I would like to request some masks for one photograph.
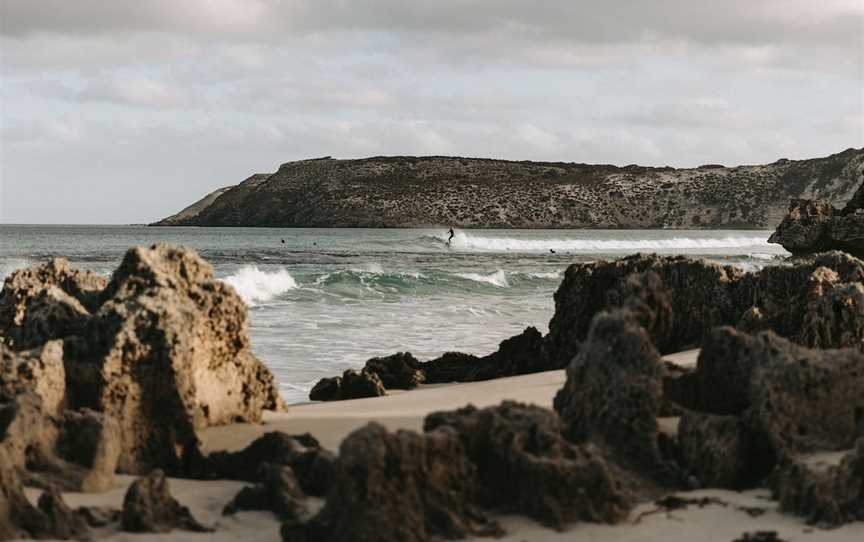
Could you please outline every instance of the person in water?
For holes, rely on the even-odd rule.
[[[446,243],[448,245],[450,245],[453,238],[455,234],[453,229],[452,226],[449,230],[449,237]]]

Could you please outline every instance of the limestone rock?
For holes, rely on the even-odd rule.
[[[555,396],[554,407],[563,421],[564,434],[574,443],[592,442],[606,450],[615,461],[642,474],[646,479],[664,485],[675,485],[680,483],[678,470],[662,448],[663,435],[659,431],[657,420],[662,404],[664,366],[646,331],[628,310],[619,310],[612,313],[601,313],[595,317],[588,336],[579,353],[568,367],[566,384]]]
[[[159,243],[150,248],[131,248],[102,294],[105,300],[91,320],[86,337],[66,341],[66,364],[68,391],[74,405],[109,414],[120,422],[121,454],[117,468],[125,472],[143,472],[158,465],[172,472],[185,472],[199,457],[196,429],[239,421],[260,421],[262,410],[285,408],[269,370],[250,353],[246,307],[231,287],[214,279],[211,267],[192,251]]]
[[[44,516],[40,511],[31,505],[24,493],[22,483],[12,460],[5,449],[0,446],[0,540],[6,540],[23,537],[44,525]]]
[[[858,440],[854,448],[844,456],[839,465],[829,467],[820,471],[799,463],[792,463],[779,470],[772,480],[772,487],[775,498],[779,498],[781,510],[805,517],[809,523],[827,527],[833,527],[853,521],[864,521],[864,438]]]
[[[310,400],[332,401],[376,397],[386,395],[385,387],[377,374],[363,369],[359,371],[348,369],[339,377],[321,379],[313,388],[310,393]]]
[[[682,463],[691,475],[699,480],[701,487],[717,487],[733,489],[741,489],[752,486],[754,481],[763,478],[771,468],[771,464],[760,464],[760,456],[753,436],[738,416],[720,416],[689,412],[680,419],[678,433]]]
[[[263,463],[258,470],[257,483],[253,486],[244,487],[224,508],[223,515],[230,515],[242,510],[270,510],[282,520],[299,520],[304,518],[307,513],[305,497],[300,485],[291,468],[286,466]]]
[[[90,538],[89,528],[84,518],[76,512],[72,511],[66,504],[58,490],[52,487],[41,495],[38,501],[38,507],[46,519],[43,530],[53,538],[85,540]]]
[[[450,428],[458,434],[469,457],[477,467],[479,496],[482,504],[507,513],[517,513],[531,517],[550,527],[561,528],[572,521],[589,521],[603,523],[614,523],[626,517],[631,507],[632,498],[613,473],[598,449],[574,446],[561,436],[561,424],[554,412],[538,407],[507,401],[498,406],[481,409],[470,406],[455,411],[431,413],[424,421],[424,430],[431,431],[441,428]]]
[[[57,416],[65,405],[66,387],[66,379],[63,358],[63,342],[59,340],[52,340],[38,347],[22,352],[15,352],[0,344],[0,386],[12,389],[31,391],[41,398],[41,405],[44,412],[50,416]]]
[[[176,528],[196,532],[207,532],[211,530],[201,525],[192,515],[188,509],[173,498],[170,493],[168,480],[160,469],[154,469],[150,474],[137,480],[131,484],[124,498],[121,522],[122,530],[129,532],[144,533],[167,533]]]
[[[389,356],[372,358],[365,363],[364,370],[370,373],[377,375],[386,389],[411,389],[415,388],[424,381],[424,375],[420,368],[420,362],[408,352],[401,352]]]
[[[113,483],[118,460],[121,452],[120,425],[112,417],[86,409],[79,411],[66,411],[62,419],[62,426],[56,447],[59,456],[69,462],[81,467],[82,472],[79,483],[75,489],[86,492],[96,492],[108,490]]]
[[[351,433],[342,443],[337,461],[337,473],[323,509],[308,522],[286,522],[282,528],[282,540],[327,540],[333,542],[352,541],[385,541],[422,542],[437,538],[454,539],[475,535],[501,534],[500,527],[484,518],[473,506],[472,498],[476,489],[476,474],[474,466],[467,458],[459,439],[452,431],[440,430],[421,435],[407,430],[389,434],[381,425],[371,423]]]
[[[17,350],[36,347],[48,341],[80,333],[84,327],[89,316],[98,307],[103,290],[107,284],[107,279],[93,273],[73,269],[65,258],[56,258],[44,264],[16,271],[7,277],[0,293],[0,336],[4,336],[8,344]]]
[[[291,435],[280,432],[268,432],[263,435],[238,452],[215,452],[208,455],[205,462],[206,468],[204,476],[213,479],[226,479],[243,480],[253,482],[259,480],[259,468],[264,464],[290,467],[298,480],[304,493],[316,496],[323,496],[328,490],[333,478],[335,457],[332,453],[322,448],[316,439],[309,434]]]

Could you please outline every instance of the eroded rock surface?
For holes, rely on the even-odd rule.
[[[412,389],[424,382],[425,376],[420,369],[420,362],[408,352],[401,352],[389,356],[373,358],[366,362],[363,370],[377,375],[386,389]]]
[[[223,515],[230,515],[242,510],[268,510],[284,521],[301,520],[307,515],[305,496],[291,467],[263,462],[258,468],[256,485],[244,487],[225,507],[223,511]]]
[[[161,470],[155,469],[148,475],[137,480],[131,484],[124,498],[121,520],[121,526],[124,531],[139,533],[166,533],[175,529],[179,529],[197,532],[208,532],[212,530],[200,524],[192,515],[190,511],[171,496],[168,481]]]
[[[632,505],[632,498],[597,448],[575,446],[562,437],[560,420],[553,412],[539,407],[507,401],[498,406],[481,409],[470,406],[455,411],[431,413],[424,421],[424,430],[433,431],[439,428],[451,428],[458,434],[469,457],[477,467],[479,499],[483,505],[505,512],[526,515],[554,528],[563,528],[567,523],[578,521],[614,523],[626,517]]]
[[[310,400],[330,401],[356,399],[382,396],[386,394],[386,390],[378,374],[364,369],[360,370],[348,369],[339,377],[321,379],[310,392]]]
[[[455,539],[501,533],[500,527],[486,519],[474,506],[477,479],[475,467],[467,458],[459,438],[453,431],[437,430],[422,435],[408,431],[389,432],[379,424],[371,423],[351,433],[342,443],[336,465],[337,471],[324,508],[308,522],[285,522],[282,528],[282,540],[373,541],[389,541],[422,542],[438,538]]]

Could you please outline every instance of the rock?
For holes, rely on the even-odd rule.
[[[150,248],[131,248],[102,294],[104,301],[88,324],[86,336],[66,339],[67,390],[72,406],[89,408],[113,416],[120,424],[121,453],[117,467],[123,472],[140,473],[158,465],[173,473],[189,472],[200,459],[196,429],[240,421],[259,422],[263,410],[285,408],[269,370],[250,352],[246,306],[230,286],[214,279],[212,268],[192,251],[159,243]]]
[[[53,340],[30,350],[19,352],[15,352],[0,344],[0,387],[19,390],[28,390],[40,397],[42,410],[49,416],[57,416],[65,405],[66,391],[66,378],[63,357],[63,342],[59,340]]]
[[[83,468],[81,480],[76,489],[85,492],[98,492],[107,490],[113,485],[114,477],[121,450],[120,433],[120,425],[112,417],[86,409],[79,411],[68,411],[64,413],[62,428],[56,445],[58,454],[62,458]]]
[[[62,258],[56,258],[44,264],[16,271],[7,277],[0,293],[0,336],[4,336],[7,344],[18,350],[36,347],[50,340],[81,333],[91,313],[98,307],[102,293],[107,284],[107,279],[96,274],[71,268],[68,261]]]
[[[540,332],[535,327],[528,327],[522,333],[501,342],[496,352],[483,357],[454,352],[448,352],[438,358],[419,364],[427,383],[441,383],[479,381],[508,376],[512,376],[562,368],[555,366],[550,366],[545,352],[543,338]]]
[[[772,489],[774,497],[779,499],[781,510],[805,517],[808,523],[825,527],[834,527],[854,521],[864,521],[864,438],[858,440],[853,450],[847,453],[838,465],[819,470],[794,462],[778,470],[772,479]]]
[[[352,433],[342,441],[337,462],[337,473],[323,509],[308,522],[286,522],[282,528],[282,540],[377,541],[423,542],[439,538],[450,539],[501,534],[500,526],[485,519],[474,507],[472,500],[476,487],[476,474],[474,466],[467,458],[459,439],[452,431],[440,430],[421,435],[410,431],[387,432],[381,425],[371,423]]]
[[[0,540],[8,540],[23,537],[42,528],[45,522],[44,515],[37,509],[31,505],[24,493],[22,484],[14,465],[14,461],[10,458],[7,450],[0,446]]]
[[[258,471],[258,483],[253,486],[244,487],[224,508],[223,515],[230,515],[242,510],[270,510],[282,520],[298,520],[303,518],[307,513],[304,494],[291,468],[286,466],[262,463]]]
[[[817,348],[837,348],[854,347],[864,350],[864,286],[860,281],[850,282],[842,282],[837,272],[827,267],[818,267],[810,276],[807,294],[807,308],[804,315],[798,341],[804,345]]]
[[[720,416],[689,412],[680,419],[678,434],[682,463],[689,473],[699,480],[701,487],[717,487],[738,490],[753,486],[754,481],[763,479],[772,465],[760,464],[760,458],[754,438],[740,418],[735,416]]]
[[[257,481],[259,477],[258,469],[264,464],[290,467],[305,493],[316,496],[325,495],[332,481],[334,471],[335,456],[324,448],[309,434],[295,435],[291,436],[281,432],[267,432],[239,452],[215,452],[208,455],[205,462],[206,468],[205,477],[213,479],[229,479],[251,481]]]
[[[383,384],[378,376],[365,370],[357,371],[350,369],[344,372],[342,376],[342,381],[340,389],[340,400],[384,396],[386,392]]]
[[[861,185],[844,208],[836,209],[829,202],[820,200],[795,199],[791,200],[787,213],[773,234],[769,237],[769,242],[779,244],[794,255],[804,255],[833,250],[841,250],[859,257],[864,257],[864,243],[862,235],[864,231],[864,185]]]
[[[167,533],[176,528],[196,532],[208,532],[213,531],[201,525],[192,515],[190,511],[171,496],[168,482],[163,471],[155,468],[151,473],[138,479],[132,483],[126,493],[124,500],[121,521],[121,527],[123,531],[140,533]]]
[[[724,266],[679,256],[669,257],[637,254],[619,260],[573,264],[567,269],[564,279],[555,294],[555,312],[549,326],[550,330],[546,340],[551,363],[566,366],[578,351],[580,345],[587,337],[593,317],[599,312],[616,308],[632,295],[632,288],[625,285],[631,275],[651,271],[658,276],[668,294],[670,312],[678,317],[664,324],[665,330],[654,338],[658,340],[656,347],[661,353],[671,353],[699,346],[705,331],[715,326],[736,323],[746,307],[741,299],[753,299],[742,280],[745,272],[730,266]]]
[[[433,431],[440,428],[450,428],[458,434],[469,457],[477,467],[479,496],[482,504],[507,513],[516,513],[532,517],[545,525],[559,529],[574,521],[613,523],[623,520],[631,509],[632,499],[598,450],[574,445],[562,438],[560,420],[553,412],[539,407],[506,401],[498,406],[481,409],[470,406],[455,411],[431,413],[424,421],[424,431]]]
[[[332,401],[339,400],[341,396],[341,392],[342,378],[338,376],[336,377],[326,377],[319,380],[313,387],[309,395],[309,399],[315,401]]]
[[[52,538],[85,540],[90,538],[89,529],[87,523],[83,517],[70,509],[63,500],[62,496],[56,488],[43,492],[38,501],[38,508],[44,515],[46,519],[44,526],[45,534],[50,534]]]
[[[386,389],[411,389],[415,388],[424,381],[424,375],[420,368],[420,362],[408,352],[401,352],[389,356],[373,358],[367,361],[364,367],[365,371],[377,375]]]
[[[360,371],[349,369],[345,371],[341,377],[329,378],[323,378],[314,386],[310,393],[310,400],[331,401],[375,397],[386,395],[385,387],[377,374],[364,369]]]
[[[120,522],[122,514],[120,510],[112,507],[94,506],[83,506],[76,509],[76,514],[80,516],[91,527],[98,528],[105,527],[111,524]]]
[[[566,385],[555,395],[554,408],[562,418],[564,435],[574,443],[594,443],[606,450],[614,461],[641,474],[647,481],[673,487],[681,484],[680,473],[664,448],[664,436],[659,430],[657,419],[662,406],[664,366],[645,329],[636,322],[637,318],[628,310],[619,310],[614,312],[598,314],[594,319],[588,336],[579,353],[568,367]]]

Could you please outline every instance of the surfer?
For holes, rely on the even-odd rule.
[[[557,252],[554,249],[550,248],[550,252],[551,254],[555,254]]]
[[[446,243],[449,246],[455,234],[453,229],[452,226],[449,230],[449,237]]]

